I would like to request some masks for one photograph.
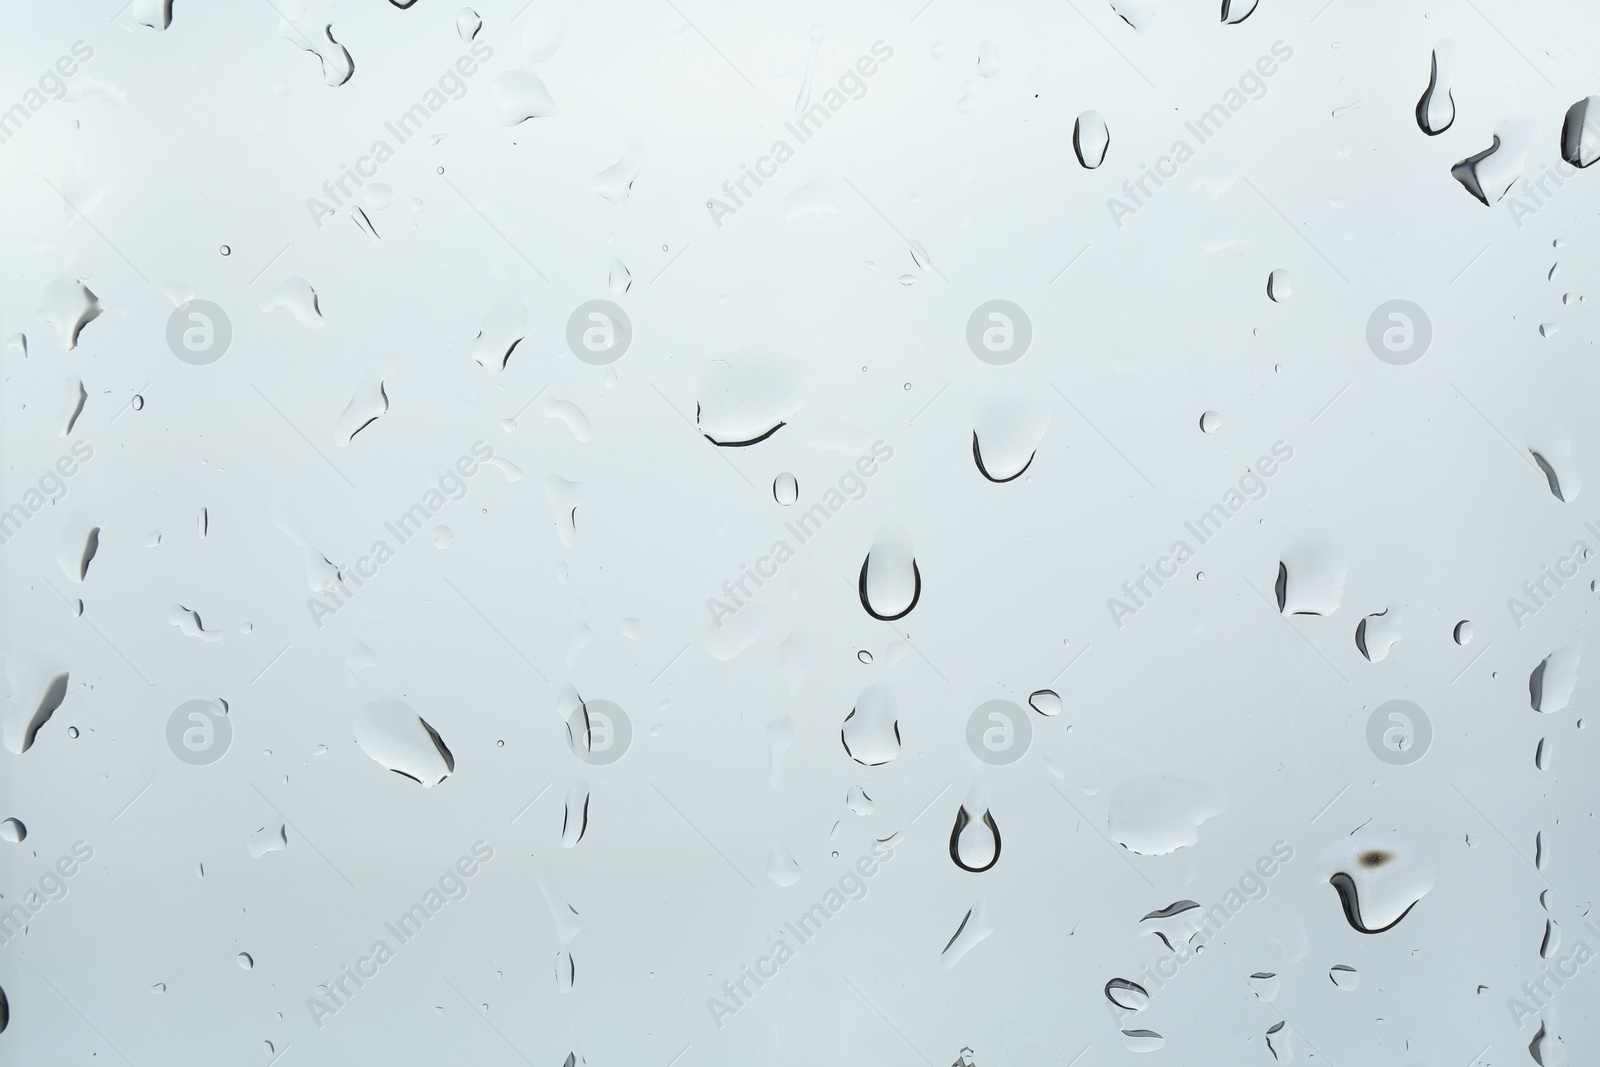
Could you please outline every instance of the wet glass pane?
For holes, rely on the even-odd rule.
[[[798,1064],[1055,1067],[1143,1064],[1586,1065],[1597,1043],[1594,672],[1600,540],[1595,403],[1600,8],[1573,0],[1398,4],[1367,0],[919,0],[768,5],[712,0],[230,0],[10,1],[0,13],[0,678],[0,1065],[470,1063],[567,1067]]]

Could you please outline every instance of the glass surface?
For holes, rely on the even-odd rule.
[[[0,598],[0,821],[0,1065],[416,1064],[1103,1067],[1133,1064],[1584,1065],[1600,1043],[1593,683],[1600,542],[1596,345],[1600,7],[1576,0],[891,2],[297,0],[0,4]]]

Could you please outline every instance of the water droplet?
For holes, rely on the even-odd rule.
[[[890,762],[900,754],[901,742],[897,718],[898,711],[896,694],[887,683],[879,682],[863,689],[850,713],[846,716],[841,731],[841,742],[847,754],[855,761],[866,766],[878,766]]]
[[[375,372],[369,370],[363,377],[337,422],[337,442],[342,448],[354,442],[355,437],[388,411],[389,405],[384,379]]]
[[[1224,810],[1225,805],[1220,795],[1208,786],[1180,778],[1151,776],[1129,779],[1117,787],[1111,796],[1108,827],[1111,838],[1134,854],[1147,856],[1166,855],[1199,842],[1199,826]]]
[[[1285,269],[1275,269],[1269,274],[1267,286],[1267,293],[1270,299],[1277,303],[1285,303],[1292,295],[1292,287],[1290,275]]]
[[[1029,698],[1029,706],[1042,716],[1051,717],[1058,716],[1062,709],[1062,701],[1058,693],[1049,689],[1042,689],[1032,693]]]
[[[873,661],[873,657],[870,651],[864,649],[857,652],[857,660],[864,664],[871,664]]]
[[[1452,176],[1470,193],[1488,207],[1499,202],[1523,173],[1533,140],[1530,125],[1521,121],[1508,124],[1495,134],[1490,147],[1458,162],[1452,169]]]
[[[1355,969],[1347,965],[1339,964],[1330,968],[1329,976],[1334,985],[1343,991],[1352,991],[1357,988],[1359,977]]]
[[[846,802],[847,807],[855,814],[859,816],[865,816],[871,814],[875,806],[871,797],[859,786],[852,786],[847,795]]]
[[[266,312],[277,310],[287,311],[299,324],[313,329],[320,329],[324,322],[317,294],[306,278],[296,276],[284,280],[262,299],[259,306]]]
[[[385,698],[368,703],[355,716],[355,733],[358,744],[368,757],[392,771],[429,788],[442,783],[455,769],[453,755],[435,729],[406,703],[395,698]]]
[[[1582,169],[1593,164],[1600,155],[1600,96],[1589,96],[1573,104],[1566,113],[1562,133],[1562,155],[1566,162]]]
[[[1149,1006],[1150,998],[1145,988],[1131,981],[1120,978],[1113,978],[1106,983],[1104,990],[1106,998],[1115,1006],[1126,1011],[1141,1011]]]
[[[223,243],[220,247],[219,251],[222,256],[226,257],[231,255],[231,247]]]
[[[996,823],[986,805],[974,790],[974,795],[958,810],[949,841],[949,854],[959,869],[973,873],[982,873],[994,867],[1001,855],[1001,837]]]
[[[1434,885],[1434,874],[1410,846],[1387,837],[1361,835],[1335,842],[1323,853],[1319,867],[1335,890],[1347,921],[1354,930],[1366,934],[1380,934],[1398,924]]]
[[[1276,599],[1280,612],[1287,615],[1329,615],[1339,608],[1348,567],[1329,550],[1315,544],[1301,544],[1287,551],[1281,557],[1275,588]]]
[[[1103,116],[1098,111],[1090,110],[1080,114],[1075,121],[1073,135],[1073,148],[1080,164],[1086,169],[1096,169],[1103,163],[1109,147],[1109,129]]]
[[[1201,431],[1208,434],[1217,433],[1221,425],[1221,415],[1214,411],[1208,410],[1203,413],[1199,421]]]
[[[1453,640],[1460,646],[1464,646],[1470,643],[1473,637],[1473,625],[1470,620],[1460,620],[1453,629]]]
[[[582,840],[587,830],[590,800],[590,789],[587,781],[579,780],[569,788],[564,806],[561,839],[562,848],[573,848]]]
[[[982,405],[975,414],[972,444],[973,457],[978,470],[987,480],[999,484],[1010,482],[1021,476],[1031,465],[1050,419],[1048,406],[1035,398],[1021,397],[993,401]]]
[[[132,398],[131,405],[134,411],[138,411],[143,409],[144,405],[144,398],[140,395],[136,395]]]
[[[258,828],[251,836],[247,843],[248,852],[253,859],[260,859],[271,853],[287,850],[286,824],[280,822]]]
[[[1548,770],[1553,756],[1553,743],[1547,738],[1541,738],[1537,744],[1535,758],[1536,768],[1541,771]]]
[[[0,838],[11,843],[19,843],[26,839],[27,833],[26,827],[21,820],[14,818],[8,818],[0,822]]]
[[[783,472],[776,477],[773,484],[773,496],[777,503],[784,506],[794,505],[798,498],[798,483],[796,478],[792,473]]]
[[[1449,129],[1455,120],[1456,114],[1451,88],[1454,48],[1453,41],[1441,40],[1432,51],[1429,83],[1416,106],[1415,115],[1419,128],[1428,136],[1436,136]]]
[[[1560,711],[1568,707],[1576,685],[1580,654],[1579,643],[1575,641],[1570,645],[1552,652],[1543,659],[1530,675],[1529,686],[1531,706],[1535,711],[1548,714]]]
[[[977,72],[979,76],[988,79],[992,79],[1000,73],[1002,65],[997,47],[990,40],[981,42],[978,49]]]
[[[798,882],[802,875],[800,866],[790,851],[780,843],[774,843],[769,851],[767,870],[769,879],[775,884],[781,887],[788,887]]]
[[[470,41],[476,38],[482,27],[484,21],[475,10],[469,7],[462,7],[457,15],[456,26],[458,34],[463,41]]]
[[[1401,638],[1401,615],[1399,605],[1391,602],[1384,611],[1368,615],[1357,624],[1355,641],[1359,651],[1370,662],[1382,661]]]
[[[1223,0],[1221,11],[1221,22],[1226,25],[1235,25],[1241,23],[1253,13],[1257,6],[1259,0]]]
[[[909,535],[898,525],[890,524],[879,527],[869,551],[862,564],[858,580],[858,594],[863,607],[875,620],[892,621],[905,617],[916,607],[921,595],[921,579]]]
[[[236,958],[239,966],[246,970],[252,970],[254,962],[253,958],[249,953],[243,952],[239,952]]]
[[[1155,1031],[1147,1029],[1129,1029],[1121,1031],[1125,1045],[1129,1050],[1139,1053],[1145,1053],[1159,1050],[1164,1046],[1165,1040],[1163,1036]]]
[[[509,128],[528,120],[556,115],[557,108],[542,80],[532,70],[524,69],[504,73],[495,78],[491,84],[501,125]]]
[[[1290,1063],[1293,1059],[1293,1052],[1291,1040],[1291,1031],[1287,1029],[1285,1022],[1279,1021],[1270,1025],[1266,1032],[1265,1037],[1267,1045],[1275,1060],[1280,1063]]]
[[[947,969],[952,968],[974,947],[993,933],[994,928],[989,919],[986,904],[980,899],[966,912],[956,930],[941,952],[941,965]]]

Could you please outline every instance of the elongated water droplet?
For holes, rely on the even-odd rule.
[[[1275,269],[1269,275],[1267,285],[1267,294],[1271,300],[1277,303],[1285,303],[1292,295],[1292,282],[1288,271],[1281,269]]]
[[[776,477],[773,484],[773,496],[777,503],[784,506],[794,505],[798,498],[798,481],[792,473],[783,472]]]
[[[1153,1052],[1162,1048],[1165,1043],[1164,1037],[1158,1032],[1147,1029],[1126,1029],[1121,1031],[1125,1046],[1131,1051],[1141,1053]]]
[[[1270,1003],[1277,997],[1280,989],[1280,978],[1273,972],[1256,972],[1249,976],[1249,983],[1252,990],[1257,997]]]
[[[1451,85],[1454,51],[1453,41],[1441,40],[1431,52],[1429,83],[1415,107],[1415,115],[1418,126],[1427,135],[1436,136],[1449,129],[1455,120],[1456,114]]]
[[[1131,981],[1120,978],[1113,978],[1106,983],[1104,990],[1107,1000],[1117,1007],[1127,1011],[1140,1011],[1149,1006],[1150,998],[1145,988]]]
[[[1344,964],[1336,964],[1330,968],[1329,975],[1330,981],[1341,990],[1352,991],[1357,988],[1359,976],[1354,968]]]
[[[1600,158],[1600,96],[1589,96],[1573,104],[1566,113],[1562,133],[1562,155],[1566,162],[1580,168],[1586,168]]]
[[[1552,652],[1543,659],[1530,675],[1529,684],[1530,702],[1533,710],[1547,714],[1561,711],[1568,707],[1576,687],[1581,645],[1575,641],[1570,645]]]
[[[868,553],[862,564],[858,580],[858,594],[863,607],[875,620],[892,621],[905,617],[915,608],[922,592],[920,573],[909,536],[900,526],[891,524],[879,528]]]
[[[1457,623],[1452,632],[1453,639],[1459,646],[1465,646],[1471,642],[1473,635],[1473,626],[1470,620],[1462,620]]]
[[[1535,760],[1536,768],[1541,771],[1548,770],[1551,762],[1553,746],[1549,738],[1541,738],[1537,744]]]
[[[1079,162],[1086,169],[1096,169],[1104,162],[1109,146],[1109,129],[1103,116],[1098,111],[1090,110],[1080,114],[1075,121],[1073,135],[1073,147]]]
[[[1266,1032],[1265,1039],[1269,1050],[1277,1062],[1286,1064],[1293,1061],[1293,1051],[1290,1037],[1291,1033],[1282,1020],[1269,1026]]]
[[[966,912],[956,930],[941,952],[941,965],[947,969],[954,967],[965,955],[994,931],[985,902],[980,899]]]
[[[579,780],[570,787],[566,797],[562,824],[561,841],[563,848],[573,848],[582,840],[587,830],[590,800],[590,788],[587,781]]]

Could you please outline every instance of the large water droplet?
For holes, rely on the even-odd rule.
[[[1108,827],[1112,839],[1135,854],[1149,856],[1164,855],[1198,843],[1200,824],[1225,810],[1221,796],[1205,785],[1174,777],[1141,777],[1129,780],[1118,786],[1111,797]]]
[[[858,594],[863,607],[874,619],[889,621],[897,620],[909,614],[920,600],[921,588],[920,573],[909,536],[901,527],[890,523],[879,528],[861,568],[858,581]]]
[[[974,796],[958,810],[949,841],[949,851],[951,858],[960,869],[973,873],[981,873],[994,867],[1001,855],[1001,837],[996,823],[986,805]]]
[[[878,682],[863,689],[841,729],[841,742],[847,754],[857,762],[867,766],[878,766],[890,762],[899,755],[901,744],[897,718],[897,700],[893,689],[885,682]]]
[[[794,505],[798,498],[798,481],[792,473],[783,472],[776,477],[773,484],[773,496],[777,503],[784,506]]]
[[[368,702],[356,715],[355,731],[358,744],[371,760],[428,788],[441,783],[454,771],[454,759],[449,749],[434,728],[406,703],[393,697]]]
[[[1362,835],[1336,842],[1322,853],[1319,868],[1336,891],[1345,916],[1352,929],[1365,934],[1377,934],[1394,928],[1434,885],[1434,874],[1409,845],[1391,839]]]
[[[1560,711],[1568,707],[1577,683],[1577,672],[1580,656],[1580,643],[1575,641],[1570,645],[1552,652],[1543,659],[1530,675],[1529,687],[1531,706],[1535,711],[1548,714]]]

